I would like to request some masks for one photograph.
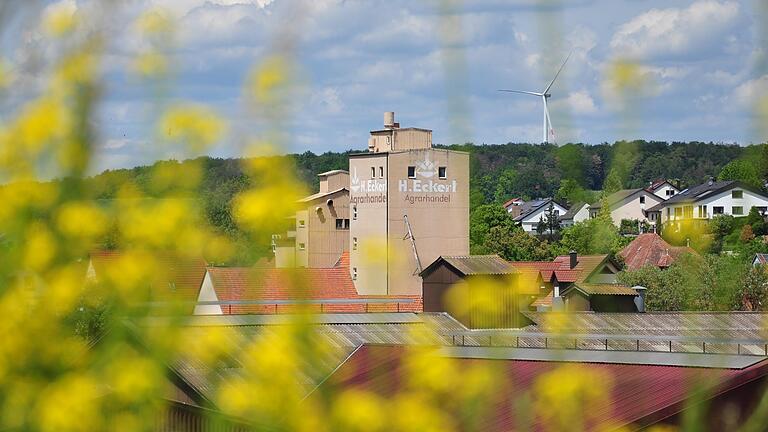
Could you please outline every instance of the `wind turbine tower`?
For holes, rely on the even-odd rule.
[[[536,92],[515,90],[501,89],[497,91],[504,92],[526,94],[542,98],[543,105],[543,143],[549,143],[550,134],[554,138],[554,128],[553,130],[548,108],[548,104],[547,100],[551,97],[550,90],[570,57],[573,52],[570,52],[547,87],[541,92]]]

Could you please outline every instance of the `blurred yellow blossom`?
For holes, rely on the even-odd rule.
[[[163,137],[172,141],[178,141],[188,144],[194,151],[200,151],[213,144],[221,138],[225,130],[225,123],[212,109],[199,105],[188,104],[175,106],[167,110],[160,120],[159,125],[159,131]]]
[[[140,54],[136,58],[133,65],[134,71],[139,75],[146,78],[163,76],[167,74],[169,66],[168,65],[168,61],[166,56],[158,52],[153,51]]]
[[[156,8],[144,12],[136,21],[136,28],[145,36],[157,36],[168,37],[166,36],[174,30],[174,23],[169,12],[161,8]]]
[[[75,29],[77,22],[76,18],[77,6],[73,0],[65,0],[51,5],[47,7],[43,17],[43,30],[49,35],[55,37],[61,37],[71,32]]]
[[[290,81],[289,77],[290,69],[285,58],[281,56],[271,56],[265,60],[251,73],[248,84],[248,93],[257,103],[266,104],[273,104],[278,102],[278,97],[280,90],[284,89]]]

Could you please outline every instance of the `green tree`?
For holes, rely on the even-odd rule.
[[[485,237],[493,227],[502,227],[512,229],[515,227],[515,223],[506,210],[502,206],[495,204],[481,205],[473,211],[470,216],[470,243],[473,251],[480,252],[485,241]]]
[[[551,201],[545,215],[545,220],[544,218],[545,225],[545,229],[550,235],[559,233],[561,228],[560,224],[559,215],[555,208],[554,209],[554,205]]]
[[[738,296],[735,299],[734,306],[738,309],[748,311],[764,311],[768,309],[768,272],[762,267],[752,268],[744,274],[740,284],[741,289]]]
[[[609,194],[618,191],[622,189],[622,182],[621,177],[618,171],[613,168],[609,173],[605,180],[603,184],[603,189],[604,193]]]
[[[484,250],[488,253],[496,253],[506,260],[515,261],[548,260],[552,258],[550,250],[549,243],[545,240],[541,240],[527,233],[519,227],[513,228],[498,226],[492,228],[485,239]]]
[[[517,193],[517,186],[518,182],[517,180],[518,176],[514,169],[509,168],[504,170],[498,178],[494,195],[495,202],[500,203],[500,204],[505,202]]]
[[[732,161],[723,167],[718,176],[718,180],[737,180],[754,187],[762,189],[763,187],[763,180],[761,174],[760,167],[752,160],[741,159]]]
[[[612,223],[607,223],[599,218],[593,218],[575,224],[562,230],[560,245],[568,250],[574,250],[581,254],[615,254],[628,243],[629,239],[626,239],[620,236],[617,228]]]

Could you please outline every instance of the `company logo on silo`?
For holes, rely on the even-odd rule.
[[[438,173],[438,168],[435,163],[429,160],[429,155],[426,155],[425,160],[416,163],[415,174],[427,180],[414,179],[398,181],[398,188],[400,192],[429,193],[453,193],[457,191],[457,181],[444,179],[436,180],[432,180]]]
[[[361,180],[358,176],[356,166],[353,170],[353,174],[350,180],[350,187],[352,191],[356,193],[358,192],[362,193],[373,192],[386,192],[387,188],[386,180],[381,179],[377,179]]]
[[[427,154],[423,162],[417,162],[415,171],[417,175],[427,178],[433,177],[437,172],[436,166],[433,162],[429,160],[429,155]]]

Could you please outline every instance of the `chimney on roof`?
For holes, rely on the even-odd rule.
[[[570,269],[574,269],[576,267],[577,263],[577,253],[575,250],[571,250],[569,253],[570,261]]]

